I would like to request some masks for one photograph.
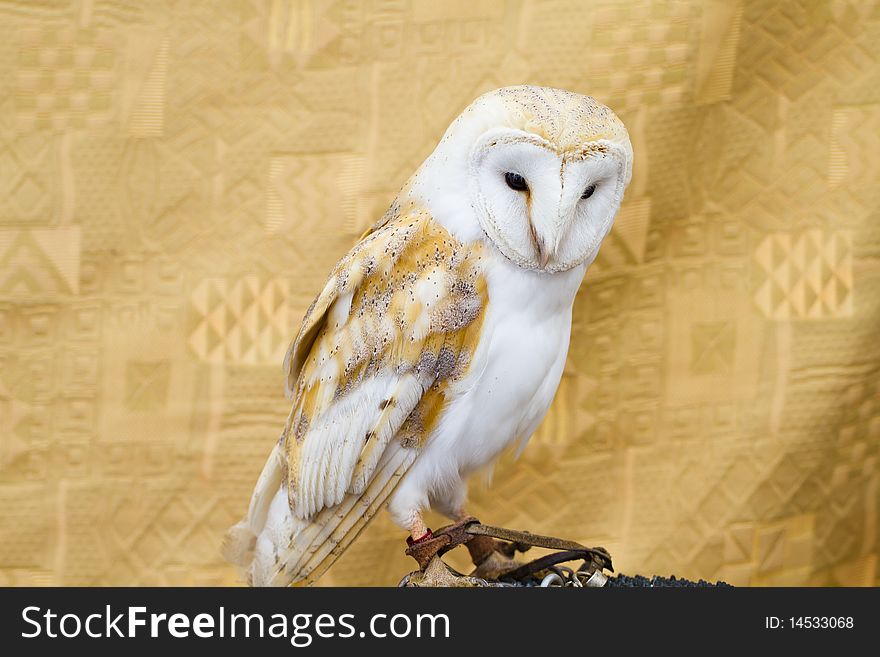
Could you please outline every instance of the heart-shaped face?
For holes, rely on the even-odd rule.
[[[567,270],[593,260],[618,211],[627,180],[628,156],[623,146],[605,139],[587,143],[580,149],[561,153],[543,137],[515,129],[502,128],[488,131],[477,142],[473,150],[470,167],[472,201],[482,228],[490,239],[506,257],[519,266],[551,273]]]
[[[587,96],[557,89],[525,86],[493,90],[474,101],[450,126],[439,145],[412,179],[414,197],[463,242],[485,236],[508,259],[521,268],[549,273],[562,272],[592,262],[617,213],[631,176],[633,151],[626,128],[610,109]]]

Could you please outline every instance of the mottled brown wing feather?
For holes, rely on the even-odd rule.
[[[294,404],[284,433],[288,492],[296,516],[306,519],[326,506],[338,504],[345,493],[359,494],[365,489],[387,445],[396,438],[407,447],[418,449],[435,424],[449,383],[465,373],[479,336],[482,314],[488,301],[482,271],[483,245],[463,246],[426,214],[413,209],[387,217],[336,266],[326,285],[310,309],[286,359],[288,383]]]
[[[299,526],[286,549],[280,551],[272,584],[311,583],[337,558],[389,497],[442,417],[450,383],[466,374],[481,333],[482,317],[488,301],[483,273],[483,244],[462,245],[425,213],[411,207],[402,212],[395,206],[335,267],[324,288],[308,312],[284,362],[293,405],[280,445],[290,506]]]

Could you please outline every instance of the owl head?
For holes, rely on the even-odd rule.
[[[439,220],[461,239],[474,239],[474,231],[480,229],[505,257],[520,267],[548,273],[561,272],[593,261],[601,242],[610,229],[631,176],[633,153],[626,127],[610,109],[590,97],[558,89],[529,86],[501,88],[480,96],[451,124],[437,148],[413,179],[413,189]]]

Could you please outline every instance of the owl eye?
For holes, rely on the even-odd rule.
[[[528,191],[528,185],[524,177],[518,174],[511,172],[507,172],[505,175],[505,183],[512,189],[518,191]]]
[[[587,199],[592,196],[596,189],[596,185],[592,184],[586,188],[582,194],[581,199]]]

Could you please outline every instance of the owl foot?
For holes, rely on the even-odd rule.
[[[422,570],[414,572],[406,576],[401,584],[402,586],[423,587],[484,587],[489,584],[483,579],[477,577],[462,575],[445,564],[438,556],[433,556]]]
[[[526,544],[496,540],[487,536],[475,535],[465,544],[469,552],[475,569],[470,575],[486,579],[499,579],[508,573],[519,569],[523,564],[513,558],[517,551],[524,552],[531,547]]]
[[[484,559],[479,563],[471,574],[471,576],[489,580],[497,580],[514,571],[521,567],[523,563],[516,560],[505,554],[499,550],[494,550]]]
[[[467,530],[472,526],[479,524],[476,518],[462,515],[458,521],[433,533],[423,525],[418,525],[407,539],[407,548],[406,553],[418,562],[422,574],[426,573],[429,567],[440,568],[434,562],[447,551],[458,545],[464,544],[469,552],[473,563],[476,568],[471,576],[483,579],[497,579],[509,572],[517,570],[523,565],[512,558],[517,550],[523,552],[530,548],[527,544],[496,540],[489,536],[472,534]]]

